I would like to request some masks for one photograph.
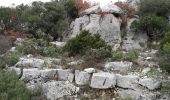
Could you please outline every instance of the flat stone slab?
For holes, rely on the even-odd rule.
[[[99,72],[101,73],[94,73],[92,77],[90,86],[93,88],[102,89],[106,89],[115,87],[116,83],[116,78],[114,74],[112,74],[104,72]]]
[[[76,84],[81,85],[88,85],[90,82],[91,73],[90,75],[88,72],[80,71],[76,70],[75,73],[75,80]]]

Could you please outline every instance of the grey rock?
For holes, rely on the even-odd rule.
[[[18,61],[16,65],[15,64],[16,67],[25,68],[42,68],[46,65],[45,64],[44,60],[36,58],[28,57],[29,58],[25,57],[23,57],[19,59],[19,63]]]
[[[137,89],[138,85],[139,77],[134,75],[128,75],[124,76],[120,75],[116,75],[117,79],[117,86],[121,88],[128,89],[135,89],[133,90]]]
[[[57,78],[57,69],[43,69],[45,70],[40,70],[41,72],[41,77],[45,82],[51,80],[53,80]]]
[[[60,48],[64,46],[65,44],[65,42],[53,41],[55,42],[49,42],[54,45],[55,45],[55,46]]]
[[[90,81],[91,74],[87,73],[88,72],[80,71],[76,70],[75,73],[75,80],[76,84],[81,85],[87,85],[91,82]]]
[[[19,68],[14,67],[10,67],[9,66],[8,71],[15,71],[17,76],[20,77],[21,75],[21,69]]]
[[[94,6],[85,10],[81,12],[80,11],[80,15],[84,15],[93,14],[99,14],[101,11],[100,5],[95,5],[97,6]]]
[[[99,72],[101,73],[93,73],[93,75],[91,81],[90,87],[100,89],[106,89],[115,87],[116,83],[116,78],[114,74],[112,74],[104,72]]]
[[[144,68],[142,71],[142,74],[146,74],[151,71],[151,68],[147,67],[148,68]]]
[[[122,62],[108,62],[105,64],[105,68],[108,70],[115,71],[122,71],[120,72],[125,71],[126,71],[132,67],[133,63],[131,62],[124,62],[120,61]]]
[[[72,84],[68,82],[64,81],[53,81],[45,83],[42,85],[43,91],[43,92],[46,96],[48,100],[56,100],[62,97],[71,95],[75,93],[76,89],[76,87]]]
[[[84,71],[90,74],[95,73],[97,71],[93,68],[87,68],[85,69],[84,70]]]
[[[67,70],[59,69],[57,71],[59,81],[60,80],[66,81],[73,82],[74,76],[74,74],[69,71],[71,70]]]
[[[122,9],[117,6],[112,4],[113,5],[108,5],[104,6],[101,8],[102,12],[105,12],[111,14],[117,14],[122,15],[123,13]]]
[[[151,78],[143,78],[145,79],[140,79],[139,82],[139,84],[143,86],[148,88],[149,90],[153,90],[158,89],[161,85],[161,81],[157,79]]]

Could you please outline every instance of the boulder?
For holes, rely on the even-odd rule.
[[[53,41],[55,42],[49,42],[54,45],[55,45],[55,46],[60,48],[64,46],[65,44],[65,42]]]
[[[21,80],[25,82],[26,83],[36,83],[42,81],[41,78],[41,74],[40,70],[37,69],[37,68],[34,68],[30,69],[23,69],[23,74],[21,78]]]
[[[84,15],[95,14],[99,14],[101,11],[100,5],[95,5],[97,6],[94,6],[85,10],[81,12],[80,11],[80,15]]]
[[[108,70],[115,71],[122,71],[120,72],[125,71],[126,71],[132,67],[133,63],[131,62],[124,62],[120,61],[122,62],[108,62],[105,64],[105,68]]]
[[[87,85],[91,82],[90,81],[91,74],[87,73],[88,72],[80,71],[76,70],[75,73],[75,80],[76,84],[81,85]]]
[[[73,82],[74,76],[73,72],[72,74],[70,70],[57,69],[59,70],[57,70],[58,78],[59,80],[66,81]]]
[[[42,86],[43,92],[46,96],[48,100],[57,100],[62,97],[71,95],[75,93],[76,89],[76,87],[72,84],[68,82],[64,81],[52,81],[50,82],[44,83]]]
[[[112,4],[113,5],[108,5],[104,6],[101,8],[102,12],[105,12],[111,14],[115,14],[122,15],[123,13],[122,9],[117,6]]]
[[[44,82],[51,80],[57,79],[57,69],[43,69],[45,70],[40,70],[41,72],[40,71],[41,75],[41,79],[42,78]]]
[[[133,89],[133,90],[137,89],[138,85],[139,77],[134,75],[128,75],[124,76],[120,75],[116,75],[117,79],[117,86],[121,88],[128,89]]]
[[[104,72],[99,72],[101,73],[93,73],[93,75],[91,81],[90,87],[100,89],[106,89],[115,87],[116,83],[116,78],[114,74],[112,74]]]
[[[118,19],[112,14],[107,14],[104,16],[103,16],[96,14],[90,14],[89,16],[85,15],[82,17],[76,19],[71,26],[72,30],[72,32],[71,37],[75,37],[76,35],[80,33],[80,31],[84,30],[88,30],[89,32],[95,34],[97,33],[102,36],[100,37],[105,40],[110,46],[111,44],[112,49],[115,50],[120,47],[121,39],[120,29],[121,21]]]
[[[16,65],[15,64],[16,67],[25,68],[42,68],[46,65],[45,64],[44,60],[36,58],[28,57],[23,57],[19,59],[19,63],[18,61]]]
[[[145,79],[140,79],[139,82],[139,84],[149,89],[149,90],[153,90],[158,89],[161,85],[161,81],[157,79],[151,78],[143,78]]]
[[[90,74],[95,73],[97,71],[93,68],[87,68],[85,69],[84,70],[84,71]]]

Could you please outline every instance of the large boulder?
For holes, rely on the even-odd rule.
[[[161,85],[161,81],[157,79],[151,78],[143,78],[145,79],[140,79],[139,82],[139,84],[149,89],[149,90],[153,90],[158,89]]]
[[[75,37],[76,35],[80,33],[80,31],[85,30],[87,30],[92,33],[95,34],[97,33],[101,35],[101,38],[105,40],[108,44],[112,46],[113,50],[115,50],[120,47],[121,39],[121,34],[120,29],[121,21],[112,14],[107,14],[103,16],[102,15],[94,14],[90,14],[89,16],[85,15],[82,17],[78,18],[71,24],[72,32],[71,37]]]
[[[120,72],[126,71],[132,67],[133,63],[131,62],[124,62],[120,61],[122,62],[108,62],[105,64],[105,68],[108,70],[115,71],[122,71]]]
[[[71,83],[64,81],[52,81],[50,82],[45,83],[42,85],[43,93],[47,96],[45,97],[49,100],[57,100],[62,97],[71,95],[75,93],[76,91],[76,87]]]
[[[115,76],[117,77],[117,86],[125,89],[135,89],[133,90],[137,89],[138,85],[139,77],[138,76],[130,75],[128,75],[124,76],[120,75]]]
[[[75,80],[76,84],[81,85],[87,85],[91,82],[90,81],[91,74],[87,73],[88,72],[80,71],[76,70],[75,73]]]
[[[73,82],[74,76],[73,72],[72,74],[70,70],[57,69],[59,70],[57,70],[58,78],[59,80],[66,81]]]
[[[23,57],[19,59],[19,63],[18,61],[16,65],[15,64],[16,67],[25,68],[40,68],[40,69],[44,67],[45,65],[45,64],[44,60],[36,58],[28,57]]]
[[[80,11],[80,15],[84,15],[93,14],[99,14],[101,11],[100,5],[95,5],[97,6],[94,6],[85,10],[81,12]]]
[[[102,9],[102,13],[103,12],[114,14],[122,15],[123,13],[122,9],[120,8],[116,5],[115,5],[111,4],[113,5],[108,5],[104,6],[100,9]]]
[[[112,74],[104,72],[99,72],[101,73],[94,73],[92,77],[90,86],[93,88],[102,89],[106,89],[115,87],[116,83],[116,78],[114,74]]]

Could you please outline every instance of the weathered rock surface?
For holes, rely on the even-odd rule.
[[[133,90],[137,89],[138,85],[139,77],[138,76],[130,75],[124,76],[120,75],[116,75],[117,79],[117,86],[121,88],[128,89],[133,89]]]
[[[41,70],[41,78],[42,78],[44,82],[51,80],[55,80],[53,79],[57,78],[57,69],[43,69],[45,70]]]
[[[90,81],[91,74],[87,73],[88,72],[80,71],[76,70],[75,73],[75,83],[79,85],[87,85],[91,82]]]
[[[55,42],[49,42],[52,44],[56,46],[56,47],[60,47],[59,48],[64,46],[65,44],[65,42],[53,41]]]
[[[68,82],[62,81],[53,81],[45,83],[42,85],[43,91],[43,92],[46,96],[48,100],[56,100],[62,97],[71,95],[75,93],[76,89],[76,87],[72,84]]]
[[[95,73],[97,71],[93,68],[87,68],[85,69],[84,70],[84,71],[90,74]]]
[[[82,15],[95,14],[99,14],[101,11],[100,5],[95,5],[97,6],[94,6],[85,10],[80,13]]]
[[[94,73],[92,77],[90,86],[93,88],[102,89],[106,89],[115,87],[116,83],[116,78],[114,74],[112,74],[104,72],[99,72],[101,73]]]
[[[117,6],[112,4],[113,5],[107,5],[101,8],[102,12],[104,12],[114,14],[122,15],[123,13],[122,9]]]
[[[101,35],[101,38],[105,40],[107,43],[113,47],[113,50],[115,50],[120,47],[121,40],[120,27],[121,21],[118,19],[112,14],[107,14],[104,16],[103,16],[96,14],[90,14],[89,16],[85,15],[82,17],[76,19],[71,25],[72,30],[72,34],[71,37],[75,37],[76,35],[80,33],[80,31],[85,30],[87,30],[92,33],[95,34],[97,33]]]
[[[72,74],[70,70],[57,69],[59,70],[57,70],[58,78],[59,80],[66,81],[73,82],[74,76],[73,72]]]
[[[153,90],[158,89],[161,85],[161,81],[157,79],[149,78],[144,78],[146,79],[141,79],[139,80],[139,84],[149,89],[149,90]]]
[[[115,71],[126,71],[132,67],[133,63],[131,62],[124,62],[120,61],[122,62],[109,62],[105,64],[105,68],[108,70]]]
[[[18,63],[15,65],[16,67],[25,68],[42,68],[46,65],[45,64],[44,60],[36,58],[28,57],[24,57],[20,58]]]

